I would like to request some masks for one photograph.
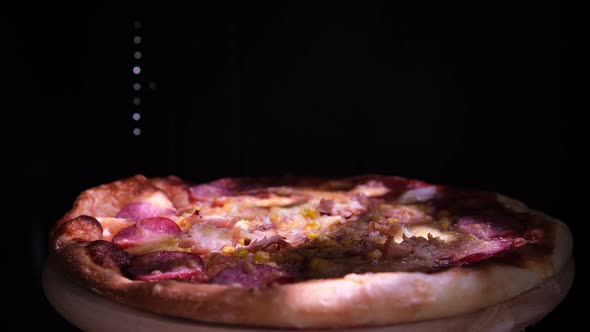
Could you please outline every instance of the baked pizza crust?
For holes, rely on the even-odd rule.
[[[568,227],[558,220],[549,217],[545,219],[552,235],[553,251],[541,260],[533,254],[516,264],[498,260],[491,260],[471,266],[456,267],[437,273],[386,272],[382,273],[349,274],[342,278],[319,279],[260,288],[252,288],[207,284],[195,284],[170,280],[151,282],[134,281],[124,277],[116,267],[107,268],[94,264],[84,248],[91,242],[102,238],[102,226],[92,218],[75,217],[93,212],[105,206],[100,200],[107,200],[106,208],[114,211],[139,196],[166,192],[152,184],[150,180],[140,176],[91,189],[101,194],[96,195],[90,190],[82,194],[71,211],[57,223],[50,236],[50,260],[78,282],[96,292],[122,303],[153,312],[201,321],[256,326],[291,328],[329,328],[385,325],[448,317],[472,312],[510,299],[545,282],[562,270],[571,257],[572,237]],[[523,203],[501,196],[507,206],[516,209],[526,209]],[[133,190],[120,194],[118,190],[129,185]]]

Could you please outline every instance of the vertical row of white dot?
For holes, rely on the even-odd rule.
[[[132,70],[135,78],[132,87],[134,92],[134,96],[132,102],[136,109],[132,115],[132,119],[137,123],[141,118],[141,114],[138,108],[141,103],[141,98],[139,97],[139,93],[142,88],[142,86],[139,80],[139,75],[141,72],[141,68],[138,63],[138,62],[143,56],[141,51],[137,50],[138,45],[141,44],[142,38],[139,34],[140,29],[142,26],[142,22],[136,19],[133,23],[134,31],[133,42],[136,48],[133,54],[133,58],[134,58]],[[132,132],[134,136],[138,136],[142,133],[139,125],[136,125]]]

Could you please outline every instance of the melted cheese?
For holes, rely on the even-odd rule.
[[[427,238],[429,233],[434,237],[438,237],[444,241],[451,241],[456,239],[456,235],[451,232],[443,232],[436,228],[430,226],[421,225],[410,228],[412,232],[414,236]]]
[[[290,188],[292,196],[272,195],[263,197],[244,195],[222,197],[210,202],[205,201],[185,208],[175,220],[183,231],[182,235],[154,243],[143,244],[127,250],[132,253],[139,254],[160,250],[186,251],[205,256],[214,252],[243,259],[252,259],[255,263],[274,264],[278,258],[305,264],[313,274],[324,276],[338,275],[359,264],[377,264],[382,256],[380,249],[390,235],[398,243],[403,240],[403,235],[428,238],[428,234],[446,241],[453,241],[458,237],[437,220],[435,211],[431,211],[421,205],[403,205],[394,200],[386,200],[380,205],[359,200],[359,192],[368,197],[382,196],[390,191],[386,186],[373,184],[360,184],[350,191],[324,191],[308,188]],[[102,218],[104,236],[109,239],[120,230],[133,224],[125,219],[113,218]],[[279,255],[267,252],[267,247],[248,246],[251,242],[260,244],[275,238],[288,242],[292,249]],[[156,193],[147,199],[148,203],[167,208],[172,207],[170,202],[162,193]],[[355,263],[347,267],[348,263],[338,262],[331,258],[347,256],[346,262],[352,262],[351,257],[355,257]],[[333,208],[320,208],[321,199],[332,200]],[[305,249],[307,259],[295,252],[299,247]],[[215,222],[210,218],[233,219],[227,223]],[[371,223],[380,227],[370,227]]]
[[[115,235],[123,229],[129,227],[135,223],[126,219],[120,218],[105,218],[97,217],[97,219],[101,225],[103,229],[103,240],[111,241],[114,235]]]
[[[160,192],[156,192],[151,195],[151,196],[143,198],[143,201],[162,208],[173,209],[174,209],[174,205],[172,203],[164,193]]]

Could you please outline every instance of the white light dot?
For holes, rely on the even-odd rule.
[[[133,27],[137,29],[141,28],[142,26],[142,22],[139,20],[137,20],[133,22]]]
[[[134,83],[133,86],[133,90],[138,91],[141,89],[141,84],[139,83]]]
[[[141,99],[138,97],[134,97],[132,101],[134,105],[139,105],[141,103]]]
[[[141,129],[139,128],[134,128],[133,131],[133,135],[138,136],[141,134]]]
[[[141,118],[141,114],[139,113],[135,113],[132,115],[132,119],[136,121],[139,121]]]
[[[135,75],[140,74],[141,70],[142,69],[138,66],[134,66],[132,70]]]
[[[141,59],[142,57],[142,53],[138,51],[134,52],[134,55],[133,55],[135,59]]]
[[[142,40],[141,36],[134,36],[133,39],[133,43],[136,44],[140,44]]]

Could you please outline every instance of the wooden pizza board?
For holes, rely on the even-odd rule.
[[[50,263],[46,263],[43,276],[43,283],[46,296],[55,309],[66,319],[74,325],[87,332],[108,332],[131,331],[154,332],[160,331],[179,332],[207,331],[212,332],[251,332],[261,330],[256,328],[204,323],[153,314],[120,304],[92,292],[81,287],[62,276]],[[443,331],[479,332],[490,331],[496,332],[505,331],[521,331],[526,327],[538,321],[556,307],[569,291],[574,278],[574,263],[571,259],[564,269],[553,278],[543,284],[520,295],[506,302],[472,313],[454,317],[380,327],[372,327],[343,329],[339,331],[360,332],[392,332],[411,331],[420,332]],[[269,332],[294,330],[262,329]]]

